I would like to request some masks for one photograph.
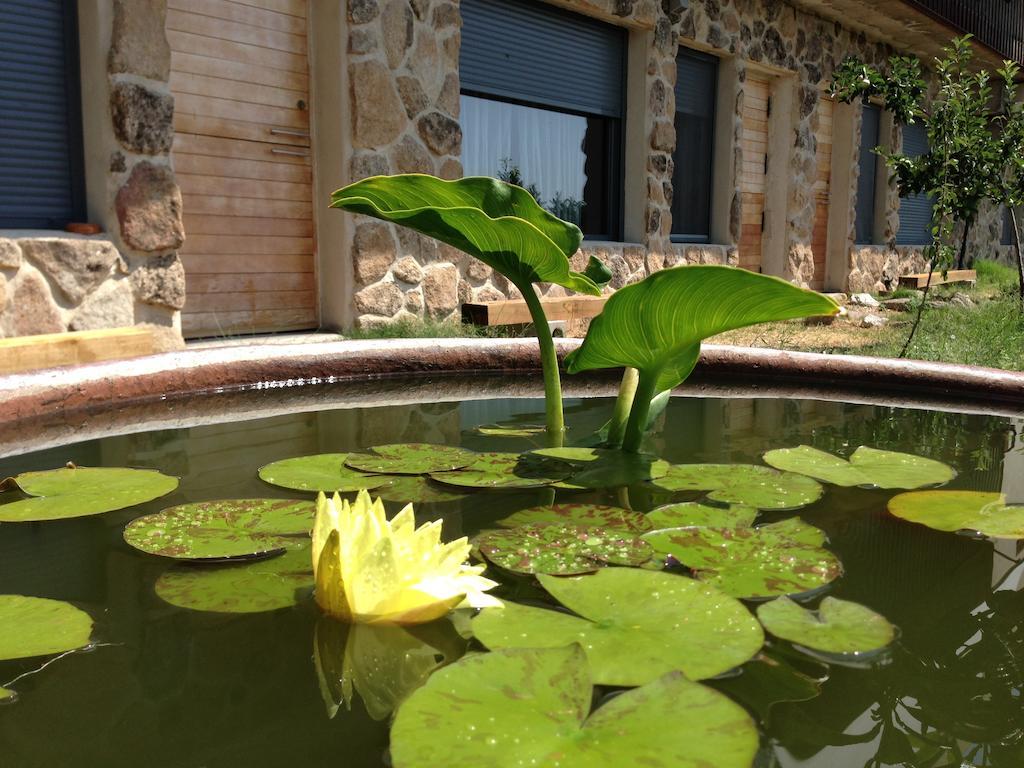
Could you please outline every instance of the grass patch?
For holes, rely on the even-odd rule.
[[[346,337],[352,339],[428,338],[493,338],[525,335],[523,331],[517,327],[501,326],[482,327],[451,320],[439,320],[418,318],[405,318],[391,323],[362,328],[354,328],[346,333]]]

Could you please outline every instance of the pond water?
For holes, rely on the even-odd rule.
[[[173,607],[156,596],[155,584],[171,563],[130,548],[121,538],[125,524],[140,515],[187,502],[244,497],[311,498],[265,484],[255,476],[259,466],[291,456],[356,450],[379,444],[416,441],[458,445],[477,450],[521,451],[535,446],[526,438],[482,436],[472,428],[494,422],[541,423],[544,405],[537,399],[514,399],[326,411],[103,439],[0,460],[0,477],[65,465],[157,468],[182,479],[174,494],[127,510],[67,521],[0,525],[0,594],[23,594],[69,601],[94,617],[96,648],[66,656],[15,682],[20,699],[0,708],[0,763],[7,768],[181,767],[389,766],[387,718],[356,696],[331,719],[321,695],[313,654],[318,612],[311,600],[293,608],[253,614],[206,613]],[[762,513],[759,523],[797,516],[825,531],[846,572],[827,593],[870,606],[899,627],[900,638],[880,661],[862,668],[819,662],[784,642],[769,640],[766,652],[782,672],[772,678],[752,666],[709,683],[749,708],[763,735],[757,766],[832,768],[975,766],[1021,767],[1024,760],[1024,546],[935,531],[894,518],[885,509],[894,492],[827,485],[822,499],[796,512]],[[847,457],[859,445],[915,453],[950,463],[960,473],[948,488],[1006,492],[1011,502],[1024,503],[1024,459],[1014,422],[1000,418],[804,400],[673,398],[649,450],[674,463],[727,462],[759,463],[764,450],[806,444]],[[473,534],[520,509],[569,499],[647,509],[656,504],[700,498],[700,493],[654,494],[647,487],[577,493],[539,489],[511,492],[474,491],[447,502],[417,504],[418,520],[443,518],[446,538]],[[570,437],[587,435],[608,419],[610,399],[567,401]],[[504,578],[497,595],[535,602],[545,597],[529,578]],[[44,659],[0,662],[0,686],[40,667]],[[791,670],[820,682],[819,692],[792,694]]]

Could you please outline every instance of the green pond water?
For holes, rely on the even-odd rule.
[[[289,456],[352,451],[390,442],[432,442],[490,451],[521,451],[537,446],[529,439],[479,435],[473,427],[496,422],[542,423],[544,406],[539,400],[498,400],[329,411],[115,437],[0,460],[0,477],[65,465],[156,468],[182,479],[176,492],[150,503],[93,517],[52,522],[0,524],[0,592],[68,600],[93,616],[95,647],[60,658],[13,683],[20,699],[0,708],[0,766],[7,768],[114,768],[121,766],[196,768],[389,765],[387,716],[359,696],[330,717],[319,687],[313,640],[318,635],[321,663],[340,666],[346,640],[344,631],[317,629],[319,613],[311,599],[294,608],[251,614],[206,613],[173,607],[156,596],[155,583],[173,562],[136,551],[123,541],[122,530],[133,518],[179,504],[232,497],[312,498],[268,485],[256,477],[258,467]],[[899,640],[876,661],[855,666],[820,661],[784,642],[768,639],[766,657],[708,683],[746,706],[759,725],[762,746],[756,766],[836,768],[983,766],[1021,768],[1024,759],[1024,545],[939,532],[891,517],[885,504],[896,492],[826,485],[822,499],[795,512],[761,512],[758,524],[798,516],[825,531],[846,572],[824,592],[871,607],[899,627]],[[764,451],[804,444],[847,457],[859,445],[918,454],[946,462],[959,472],[947,488],[1005,492],[1011,502],[1024,503],[1024,458],[1014,422],[999,418],[802,400],[674,398],[647,449],[674,463],[760,463]],[[475,534],[516,511],[556,500],[626,505],[643,512],[663,503],[701,498],[700,492],[658,493],[643,485],[597,491],[471,491],[452,501],[416,504],[418,521],[443,518],[446,538]],[[584,436],[609,418],[611,399],[567,401],[570,438]],[[532,579],[505,575],[497,596],[537,604],[548,599]],[[44,665],[46,658],[0,662],[0,687]],[[434,643],[454,657],[468,645],[451,633]],[[376,695],[395,686],[367,675]],[[596,703],[613,691],[597,689]]]

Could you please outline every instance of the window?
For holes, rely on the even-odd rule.
[[[718,67],[718,60],[714,57],[680,48],[677,59],[677,81],[675,89],[676,111],[675,117],[676,147],[674,162],[672,215],[672,240],[680,242],[709,242],[710,234],[715,108]]]
[[[881,111],[879,107],[866,103],[862,106],[862,122],[859,155],[859,170],[855,218],[855,238],[857,244],[870,244],[874,242],[874,222],[876,198],[876,185],[878,158],[874,151],[879,143]]]
[[[931,221],[933,202],[928,194],[915,194],[901,198],[899,212],[900,227],[896,240],[897,245],[927,245],[932,242]],[[903,126],[903,153],[910,157],[915,157],[929,152],[927,133],[924,127],[918,124]]]
[[[0,228],[62,228],[67,222],[84,218],[84,196],[78,58],[76,0],[12,0],[0,4]]]
[[[460,58],[462,146],[462,158],[465,175],[496,176],[528,188],[543,206],[559,217],[577,223],[589,238],[618,239],[621,235],[622,149],[626,36],[621,29],[540,4],[518,0],[463,0],[461,7],[463,26]]]
[[[1003,207],[1003,224],[1000,244],[1006,246],[1015,244],[1013,229],[1013,221],[1009,207]]]

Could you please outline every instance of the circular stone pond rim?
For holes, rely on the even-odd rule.
[[[525,339],[415,339],[359,340],[287,344],[250,342],[235,346],[219,346],[0,377],[0,457],[108,435],[253,418],[317,409],[509,397],[542,397],[537,340]],[[1024,373],[929,362],[798,352],[705,344],[697,368],[677,396],[805,398],[1024,418]],[[562,378],[566,396],[614,396],[620,371],[610,370]],[[580,345],[579,339],[558,340],[560,358]]]

